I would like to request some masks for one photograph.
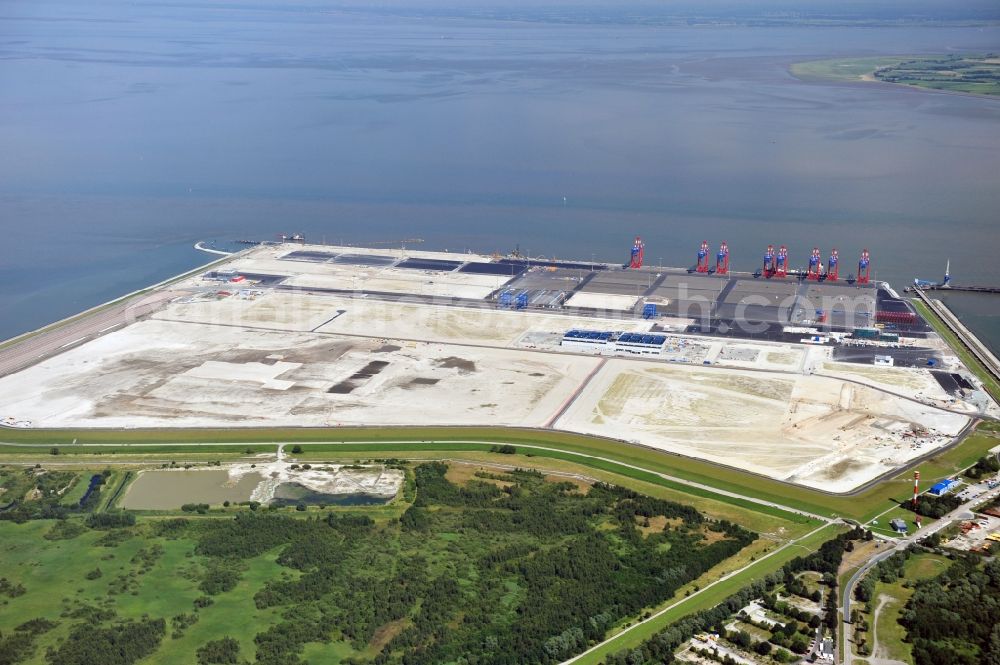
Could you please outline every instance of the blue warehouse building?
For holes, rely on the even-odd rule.
[[[946,479],[937,483],[930,488],[929,493],[936,496],[940,496],[952,490],[958,485],[958,481],[953,479]]]

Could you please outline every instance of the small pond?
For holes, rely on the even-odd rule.
[[[232,481],[228,471],[219,469],[189,470],[164,469],[144,471],[131,483],[119,504],[121,508],[139,510],[166,510],[177,509],[188,503],[220,504],[225,501],[237,502],[248,501],[253,491],[263,479],[259,473],[248,473]]]

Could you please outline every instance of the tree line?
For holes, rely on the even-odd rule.
[[[257,663],[268,665],[298,663],[305,643],[344,639],[359,651],[368,647],[381,627],[400,625],[374,657],[375,665],[427,665],[458,661],[471,665],[554,664],[601,639],[610,627],[672,596],[677,589],[752,542],[757,536],[733,523],[711,521],[691,507],[600,483],[582,494],[574,483],[548,483],[539,472],[519,470],[504,474],[503,485],[476,477],[459,486],[447,480],[448,465],[432,461],[414,468],[415,498],[399,520],[377,524],[365,516],[330,513],[323,518],[297,519],[279,515],[242,513],[223,524],[189,524],[188,530],[198,535],[197,553],[219,560],[246,559],[280,546],[277,562],[300,573],[269,580],[253,599],[259,609],[280,608],[282,620],[255,637]],[[224,592],[238,573],[221,564],[208,567],[202,590]],[[661,530],[641,531],[637,525],[654,516],[672,520]],[[724,537],[706,539],[710,530]]]
[[[900,618],[900,622],[907,630],[907,639],[911,642],[916,665],[1000,665],[1000,561],[995,559],[983,565],[974,555],[962,555],[948,569],[936,577],[919,581]]]
[[[767,598],[784,579],[786,575],[808,570],[824,573],[827,582],[826,574],[833,574],[833,585],[827,595],[833,600],[827,606],[824,620],[834,633],[837,622],[835,583],[835,574],[850,541],[866,537],[866,531],[859,527],[851,531],[837,536],[821,545],[817,552],[788,562],[783,568],[759,580],[755,580],[714,607],[689,615],[674,623],[634,649],[624,649],[609,656],[603,665],[668,665],[674,662],[674,652],[683,644],[697,633],[709,630],[722,634],[726,633],[725,623],[752,600]],[[760,647],[770,652],[771,647]]]

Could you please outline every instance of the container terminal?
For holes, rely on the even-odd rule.
[[[262,274],[232,268],[208,273],[206,277],[224,283],[244,283],[281,290],[307,290],[312,293],[363,294],[368,297],[440,304],[446,300],[456,305],[496,307],[500,309],[555,312],[575,316],[650,320],[653,332],[671,329],[683,333],[795,342],[812,333],[816,343],[845,338],[871,342],[883,341],[901,366],[936,360],[931,349],[922,357],[898,346],[898,336],[921,339],[931,330],[910,305],[887,285],[871,281],[871,258],[867,249],[860,253],[857,275],[839,276],[839,250],[833,249],[825,267],[819,259],[819,249],[813,249],[808,269],[793,269],[786,246],[766,248],[761,268],[754,272],[729,271],[729,247],[723,241],[713,264],[709,265],[708,242],[703,242],[690,269],[645,265],[643,241],[637,237],[625,264],[521,257],[517,252],[507,257],[451,254],[444,258],[419,258],[403,250],[398,254],[356,248],[280,249],[278,260],[321,265],[335,271],[352,266],[362,269],[383,269],[387,272],[414,270],[439,276],[442,283],[474,276],[485,277],[495,288],[473,295],[467,289],[410,291],[374,286],[364,280],[332,285],[322,277],[302,277],[294,267],[275,264],[275,270]],[[844,357],[861,361],[855,344]],[[677,321],[687,323],[679,331]]]
[[[952,350],[889,285],[872,279],[875,257],[861,249],[849,263],[837,251],[797,255],[782,245],[763,247],[757,271],[732,270],[726,242],[713,254],[707,241],[692,249],[692,264],[684,269],[649,265],[641,238],[623,246],[621,263],[378,248],[312,245],[299,236],[250,246],[211,265],[0,348],[0,425],[25,428],[483,425],[554,429],[597,435],[739,467],[786,481],[836,492],[848,491],[956,440],[979,418],[999,416],[1000,409]]]

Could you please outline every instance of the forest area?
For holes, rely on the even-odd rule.
[[[1000,561],[994,559],[985,564],[975,555],[958,556],[946,571],[936,577],[918,582],[912,595],[903,612],[899,622],[906,628],[908,642],[912,642],[915,665],[1000,665]]]
[[[479,474],[459,484],[448,480],[445,463],[425,463],[409,469],[413,502],[395,519],[354,510],[315,510],[306,515],[261,507],[222,517],[174,516],[155,520],[118,512],[5,525],[2,529],[45,528],[35,545],[26,537],[2,556],[9,564],[0,587],[0,600],[11,608],[33,607],[15,623],[0,622],[0,662],[65,665],[87,662],[129,664],[186,662],[297,665],[308,662],[418,665],[449,662],[484,664],[557,663],[601,639],[610,628],[673,596],[675,591],[755,540],[757,535],[733,523],[708,519],[692,507],[598,482],[591,486],[547,480],[534,470]],[[46,591],[32,561],[59,562],[74,579]],[[166,587],[172,587],[168,604],[157,600]],[[105,553],[80,560],[79,551]]]

